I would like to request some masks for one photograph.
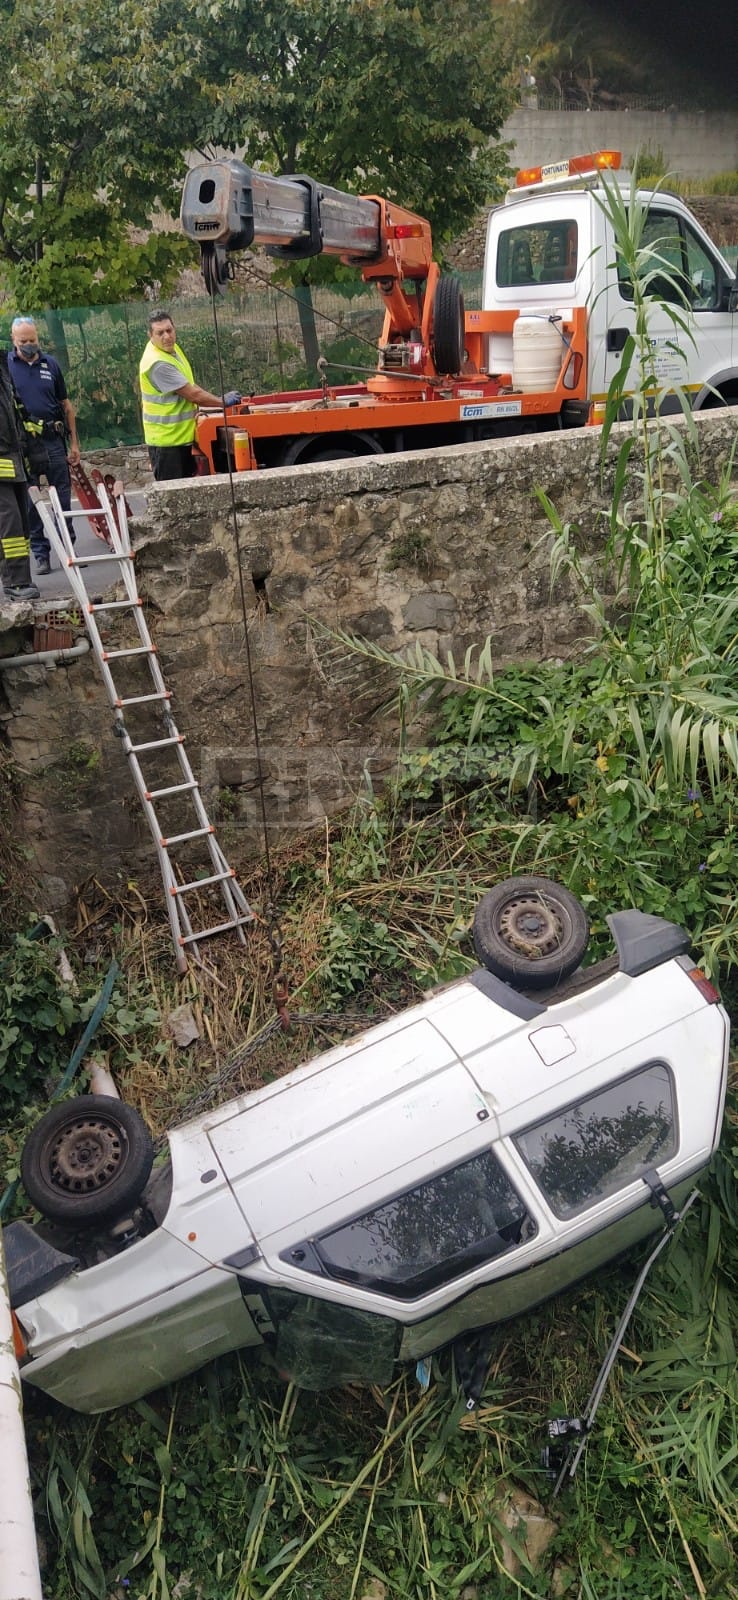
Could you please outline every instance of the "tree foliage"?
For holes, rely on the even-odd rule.
[[[201,0],[195,9],[205,42],[202,136],[200,142],[243,151],[245,161],[275,172],[306,172],[329,184],[386,195],[430,218],[437,241],[446,239],[481,206],[498,195],[506,165],[504,148],[496,142],[512,103],[506,55],[491,8],[480,8],[470,0],[458,0],[451,12],[443,0],[279,0]]]
[[[31,307],[118,301],[165,277],[183,251],[176,234],[149,233],[149,217],[158,196],[166,206],[180,172],[174,152],[191,132],[185,91],[192,71],[192,51],[183,50],[180,22],[169,0],[145,8],[138,0],[64,0],[18,0],[0,9],[0,40],[7,65],[0,114],[0,253],[9,290]]]
[[[176,216],[188,149],[220,147],[275,172],[304,170],[331,184],[385,193],[429,215],[441,240],[499,190],[506,159],[497,139],[512,100],[492,9],[480,13],[470,0],[458,0],[451,22],[442,0],[247,0],[197,0],[185,9],[168,0],[98,0],[6,0],[0,7],[0,40],[8,67],[0,116],[0,258],[14,299],[34,307],[118,301],[165,282],[187,248],[177,234],[150,230],[155,205]]]

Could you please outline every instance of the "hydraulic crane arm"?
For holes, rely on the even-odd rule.
[[[227,280],[227,253],[257,244],[265,246],[270,255],[299,261],[323,253],[360,268],[363,277],[376,283],[390,318],[389,337],[405,336],[421,322],[423,290],[427,279],[434,276],[430,224],[424,219],[378,196],[357,197],[321,184],[306,176],[275,176],[255,171],[237,160],[205,163],[188,171],[182,196],[181,221],[184,234],[200,247],[203,277],[211,294],[224,287]],[[402,288],[404,279],[413,281],[419,289],[408,294]]]

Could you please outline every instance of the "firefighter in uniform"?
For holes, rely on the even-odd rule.
[[[12,601],[25,601],[39,598],[40,590],[31,580],[28,512],[29,502],[27,485],[28,477],[24,462],[24,441],[22,425],[12,384],[9,376],[7,351],[0,351],[0,576],[5,596]]]

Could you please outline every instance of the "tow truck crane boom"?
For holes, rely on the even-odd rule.
[[[200,246],[202,274],[211,295],[224,287],[228,277],[227,255],[256,243],[265,246],[270,255],[289,260],[304,260],[321,253],[360,267],[365,280],[373,281],[383,298],[391,321],[384,338],[401,337],[420,325],[425,295],[433,293],[438,274],[433,262],[430,224],[424,219],[378,196],[356,197],[302,176],[275,176],[255,171],[237,160],[205,163],[188,171],[180,209],[184,235]],[[405,279],[419,286],[408,293],[402,289]]]

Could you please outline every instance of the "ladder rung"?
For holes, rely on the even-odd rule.
[[[189,891],[201,889],[209,885],[229,880],[236,877],[235,869],[229,868],[224,871],[198,880],[170,887],[170,895],[175,896]]]
[[[184,936],[179,936],[179,942],[181,946],[225,932],[253,922],[255,918],[253,912],[251,912],[207,929]]]
[[[168,849],[172,845],[198,838],[214,834],[215,830],[213,824],[177,835],[160,838],[160,844],[164,849]]]
[[[105,662],[114,659],[125,657],[131,657],[146,654],[157,655],[157,648],[153,644],[149,646],[144,646],[123,648],[111,651],[101,651],[101,659]]]
[[[152,791],[145,791],[144,796],[145,800],[149,801],[175,794],[193,790],[198,788],[198,783],[196,779],[179,784],[177,784]]]
[[[151,702],[171,699],[171,692],[166,691],[144,695],[121,698],[116,698],[113,703],[116,708],[121,708],[127,706]]]
[[[178,734],[177,736],[160,740],[129,746],[128,753],[138,753],[146,751],[184,743],[184,736]]]
[[[103,602],[89,603],[87,609],[89,614],[99,611],[105,611],[115,609],[133,609],[144,606],[142,599],[137,597],[135,600],[129,600],[110,602]]]
[[[128,553],[105,553],[97,555],[78,557],[68,557],[66,564],[69,567],[81,567],[106,561],[110,562],[114,561],[121,562],[134,560],[134,552]]]

